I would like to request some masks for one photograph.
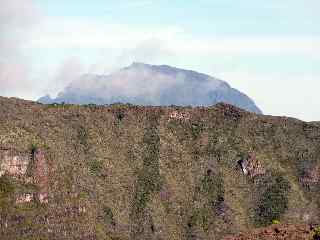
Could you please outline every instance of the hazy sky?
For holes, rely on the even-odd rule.
[[[100,73],[107,73],[136,61],[154,64],[166,64],[202,72],[225,80],[234,87],[248,94],[266,114],[291,116],[305,120],[320,120],[320,45],[320,0],[199,0],[195,1],[178,0],[119,0],[115,1],[97,0],[0,0],[0,95],[21,97],[34,100],[46,93],[55,94],[77,75],[87,72]]]

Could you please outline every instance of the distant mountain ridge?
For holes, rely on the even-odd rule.
[[[208,75],[189,70],[181,69],[165,65],[152,65],[136,62],[109,75],[100,75],[88,74],[84,75],[72,82],[61,92],[53,99],[48,95],[40,98],[38,102],[49,104],[50,103],[56,103],[87,104],[91,103],[98,104],[125,103],[130,103],[138,105],[153,105],[166,106],[170,105],[185,106],[208,106],[223,102],[237,106],[251,112],[262,113],[253,100],[243,93],[233,88],[226,82]]]

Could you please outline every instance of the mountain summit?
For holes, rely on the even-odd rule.
[[[51,99],[48,95],[40,98],[38,101],[42,103],[58,103],[87,104],[91,103],[98,104],[109,104],[118,102],[125,103],[130,103],[140,105],[162,105],[166,106],[170,105],[187,106],[209,106],[221,102],[225,102],[255,113],[262,113],[261,111],[249,97],[243,93],[233,88],[226,82],[208,75],[189,70],[181,69],[165,65],[152,65],[135,62],[128,66],[108,75],[99,75],[89,74],[83,75],[69,84],[55,99]]]

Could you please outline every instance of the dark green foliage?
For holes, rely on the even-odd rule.
[[[221,174],[214,174],[212,170],[208,169],[202,180],[201,185],[201,191],[210,201],[215,202],[224,195],[223,183],[222,178],[220,175]]]
[[[223,179],[221,173],[216,169],[217,173],[210,169],[207,169],[201,180],[199,184],[195,190],[194,201],[198,202],[197,206],[191,208],[191,212],[187,222],[185,228],[186,239],[198,239],[197,230],[198,232],[200,228],[205,234],[214,225],[216,221],[220,219],[220,213],[216,210],[224,201],[224,188]],[[186,210],[190,212],[190,209]]]
[[[113,112],[118,124],[125,118],[125,111],[130,107],[127,105],[121,105],[121,103],[118,107],[116,103],[115,105],[114,103],[115,109]]]
[[[1,213],[4,212],[8,211],[10,207],[11,197],[15,190],[15,186],[11,179],[8,176],[4,175],[0,177],[0,216],[1,218]]]
[[[0,177],[0,194],[1,198],[3,196],[7,196],[12,193],[13,193],[15,189],[14,184],[13,184],[11,179],[8,176],[4,175]]]
[[[38,147],[37,145],[33,143],[31,146],[31,153],[33,154],[37,151]]]
[[[97,108],[98,106],[99,105],[92,103],[90,103],[83,106],[91,108]]]
[[[100,161],[96,159],[95,159],[88,161],[87,165],[88,163],[89,170],[91,174],[96,176],[100,175],[103,169],[103,163]]]
[[[106,224],[108,224],[115,225],[114,216],[112,211],[110,207],[105,206],[103,209],[103,219]]]
[[[192,122],[190,127],[191,131],[192,137],[194,140],[198,138],[201,134],[204,129],[204,125],[203,122],[198,121],[196,122]]]
[[[151,195],[155,192],[159,191],[161,187],[161,180],[159,170],[159,149],[160,139],[158,135],[158,118],[152,114],[148,116],[148,125],[145,130],[145,134],[143,140],[146,148],[144,157],[143,158],[143,165],[142,169],[138,173],[138,177],[136,185],[134,200],[132,208],[131,217],[133,222],[140,226],[133,234],[133,238],[138,238],[142,234],[144,230],[140,229],[142,224],[146,219],[145,211],[146,206],[150,199]]]
[[[150,199],[150,195],[154,192],[156,192],[160,190],[161,185],[161,181],[159,173],[156,169],[148,168],[150,169],[146,169],[142,170],[138,176],[137,187],[135,198],[135,211],[137,212],[141,212],[145,208],[147,203]]]
[[[78,130],[78,136],[80,143],[81,144],[85,146],[87,146],[87,138],[88,138],[86,129],[84,127],[80,126]]]
[[[30,150],[31,148],[31,156],[30,161],[27,168],[26,174],[28,177],[32,177],[33,174],[35,169],[35,154],[38,148],[39,147],[35,144],[32,144]]]
[[[290,183],[283,176],[279,175],[269,179],[270,183],[265,183],[266,187],[257,204],[257,207],[255,211],[255,221],[258,226],[265,226],[271,224],[274,219],[280,219],[283,213],[287,210],[288,206],[288,196],[290,188]],[[263,192],[263,186],[258,190]]]
[[[314,229],[313,232],[313,239],[316,240],[320,240],[320,227],[318,227]]]

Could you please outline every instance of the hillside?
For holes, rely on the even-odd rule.
[[[276,224],[268,227],[260,228],[250,232],[242,233],[237,236],[230,236],[223,239],[224,240],[299,240],[303,239],[314,240],[320,240],[320,233],[319,228],[315,228],[314,226],[310,225],[280,225]]]
[[[286,224],[319,224],[320,208],[320,126],[316,123],[309,123],[290,118],[259,115],[242,110],[227,104],[221,104],[211,107],[146,107],[116,104],[110,106],[53,104],[49,105],[0,97],[0,240],[25,239],[100,239],[126,240],[133,239],[204,239],[220,239],[256,228],[270,225],[274,219]]]
[[[186,106],[210,106],[220,102],[225,102],[239,107],[252,112],[261,113],[261,111],[250,98],[243,93],[233,88],[226,82],[208,75],[189,70],[181,69],[165,65],[152,65],[141,63],[134,63],[129,66],[121,69],[109,75],[102,75],[86,74],[74,80],[62,91],[53,99],[48,95],[37,100],[42,103],[57,103],[86,104],[92,103],[97,104],[128,103],[139,105],[167,106],[171,105]]]

